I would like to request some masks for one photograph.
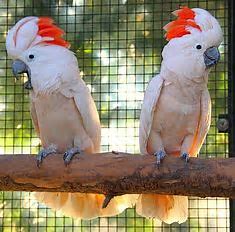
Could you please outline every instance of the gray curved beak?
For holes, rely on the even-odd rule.
[[[17,80],[19,79],[19,75],[25,73],[27,74],[28,80],[24,85],[25,88],[28,89],[32,89],[31,78],[31,72],[28,66],[22,61],[17,59],[18,60],[14,60],[12,64],[12,70],[13,74]]]
[[[204,53],[204,61],[207,69],[208,68],[209,68],[213,66],[218,63],[219,59],[220,59],[220,55],[219,51],[217,47],[210,47],[212,48],[208,48]]]

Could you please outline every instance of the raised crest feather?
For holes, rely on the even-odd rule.
[[[42,36],[40,37],[51,38],[48,40],[44,40],[45,43],[57,45],[69,48],[70,46],[70,44],[65,40],[61,37],[64,35],[64,31],[60,28],[53,24],[53,20],[51,18],[45,17],[39,17],[38,23],[38,35]]]
[[[173,12],[173,14],[177,16],[178,18],[175,20],[167,24],[164,28],[164,29],[167,32],[165,36],[168,41],[174,38],[182,37],[183,36],[191,33],[189,29],[189,27],[195,28],[201,31],[201,30],[200,26],[196,23],[194,19],[196,14],[195,13],[193,10],[185,6],[180,9]]]

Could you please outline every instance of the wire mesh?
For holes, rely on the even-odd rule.
[[[135,1],[131,0],[49,0],[0,0],[0,154],[36,154],[40,146],[40,142],[34,131],[30,117],[27,91],[22,88],[23,80],[16,82],[12,76],[10,66],[11,62],[7,57],[5,49],[5,40],[8,29],[24,16],[32,15],[39,16],[51,16],[66,32],[66,36],[77,56],[81,74],[91,91],[96,103],[102,123],[102,151],[109,151],[114,150],[130,152],[138,152],[138,130],[139,116],[145,88],[150,79],[159,71],[161,60],[161,51],[165,43],[162,27],[172,19],[170,13],[181,6],[200,7],[208,10],[220,21],[224,34],[224,42],[220,47],[221,61],[211,73],[209,80],[209,88],[212,99],[212,125],[200,155],[204,157],[227,157],[228,151],[228,139],[226,134],[217,133],[216,120],[219,114],[227,113],[228,72],[227,67],[228,33],[228,10],[227,1],[217,0],[200,1],[139,0]],[[196,231],[216,231],[220,232],[229,231],[229,203],[227,199],[219,198],[190,198],[189,209],[189,219],[184,223],[180,225],[176,223],[170,225],[164,224],[156,220],[145,219],[137,215],[134,209],[128,209],[120,215],[110,218],[101,218],[89,221],[73,220],[49,209],[33,200],[30,193],[14,192],[0,192],[0,231],[104,231]]]

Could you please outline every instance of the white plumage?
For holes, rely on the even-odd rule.
[[[31,83],[33,88],[30,92],[31,114],[35,129],[40,139],[44,149],[53,148],[58,153],[65,153],[68,149],[76,147],[88,154],[97,153],[100,149],[101,130],[99,116],[94,102],[89,91],[84,82],[80,77],[77,60],[72,52],[68,50],[66,43],[53,36],[54,31],[51,20],[47,18],[40,21],[46,25],[42,25],[40,35],[38,31],[40,29],[39,18],[35,17],[28,17],[19,21],[9,32],[7,38],[6,45],[8,53],[11,57],[20,61],[21,66],[26,65],[30,71]],[[90,219],[102,216],[113,216],[120,213],[127,208],[133,206],[137,198],[132,195],[115,196],[104,210],[102,206],[105,196],[101,194],[61,193],[57,193],[35,193],[35,197],[41,202],[55,210],[62,212],[64,215],[84,219]],[[43,37],[43,29],[48,28],[53,37]],[[58,27],[56,33],[61,33]],[[56,44],[50,43],[52,41]]]
[[[181,20],[168,24],[165,28],[167,31],[167,38],[170,40],[163,50],[162,55],[163,59],[160,74],[154,77],[150,82],[146,90],[141,112],[139,135],[140,150],[142,154],[164,154],[180,156],[186,155],[193,156],[197,156],[209,129],[211,116],[211,105],[210,96],[207,88],[208,74],[211,66],[217,62],[219,57],[217,48],[220,44],[222,40],[222,33],[219,25],[215,18],[206,11],[201,9],[194,9],[184,8],[173,13],[178,16],[185,9],[185,14],[181,16]],[[182,223],[187,220],[188,214],[188,199],[184,196],[177,196],[150,194],[143,194],[139,196],[136,206],[137,213],[145,217],[155,218],[170,224],[174,222]],[[177,32],[177,26],[187,24],[191,25],[193,21],[195,27],[185,26],[185,36]]]

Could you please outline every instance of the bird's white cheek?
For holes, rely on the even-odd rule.
[[[41,74],[37,71],[31,70],[31,82],[33,89],[33,91],[37,94],[42,92],[45,88],[46,82],[45,78],[45,74],[43,75]]]
[[[41,94],[45,95],[50,94],[57,90],[60,87],[61,83],[61,75],[56,73],[49,73],[45,71],[41,73],[40,73],[36,71],[34,73],[33,71],[31,77],[31,81],[33,88],[34,92],[37,94]]]
[[[169,70],[176,74],[180,76],[181,75],[186,75],[184,74],[188,73],[189,68],[187,67],[190,65],[186,65],[185,60],[186,59],[182,56],[183,57],[176,56],[178,57],[168,57],[168,59],[165,59],[163,63]]]
[[[200,63],[199,63],[195,65],[190,65],[184,70],[184,74],[186,74],[183,76],[190,78],[190,77],[193,78],[199,78],[204,76],[205,70],[205,66]]]
[[[194,68],[195,75],[196,73],[197,75],[198,76],[204,76],[206,70],[206,66],[205,65],[203,56],[199,57],[198,58],[195,62],[196,64]]]
[[[41,80],[40,75],[37,71],[31,70],[31,83],[34,91],[38,91],[43,84],[42,79]]]

